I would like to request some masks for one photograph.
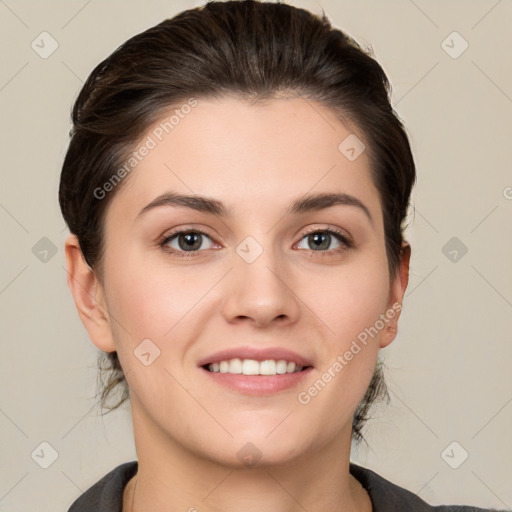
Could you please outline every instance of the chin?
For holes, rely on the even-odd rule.
[[[267,442],[266,444],[250,441],[245,441],[241,442],[235,440],[230,447],[221,453],[211,454],[211,461],[222,466],[232,469],[264,469],[274,467],[284,467],[292,465],[300,460],[304,455],[305,447],[297,446],[297,443],[289,443],[291,446],[283,446],[283,444],[271,443]]]
[[[249,428],[229,431],[233,434],[233,438],[222,437],[205,440],[203,456],[215,463],[233,469],[242,469],[261,468],[292,465],[297,462],[309,452],[315,449],[316,442],[312,442],[302,428],[290,430],[290,424],[287,429],[282,425],[276,429],[282,419],[276,421],[268,428]]]

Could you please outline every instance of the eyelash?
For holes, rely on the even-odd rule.
[[[332,227],[324,229],[313,229],[304,233],[299,241],[312,234],[325,233],[332,235],[345,246],[341,248],[326,250],[316,251],[309,249],[305,249],[321,256],[335,256],[353,247],[353,243],[338,229]],[[171,254],[181,257],[195,257],[199,253],[205,250],[183,251],[177,251],[168,247],[167,244],[179,235],[192,233],[197,234],[211,238],[207,233],[199,229],[182,229],[165,236],[158,244],[162,249]]]

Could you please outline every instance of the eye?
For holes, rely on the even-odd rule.
[[[177,231],[166,236],[159,244],[165,251],[180,257],[186,257],[197,256],[199,252],[208,249],[212,249],[215,244],[209,235],[201,230],[193,229]],[[340,231],[332,228],[328,229],[317,229],[305,234],[296,248],[310,250],[321,255],[326,255],[341,252],[349,248],[353,245],[349,239]],[[302,246],[305,242],[308,246],[306,247]]]
[[[326,251],[337,252],[341,251],[352,246],[351,242],[340,232],[334,229],[318,229],[305,235],[297,247],[301,249],[313,250],[315,252],[322,252]],[[310,247],[301,247],[303,239]],[[332,247],[333,242],[335,246]]]
[[[170,252],[182,256],[191,256],[196,252],[206,249],[211,249],[213,244],[212,239],[204,232],[197,230],[190,230],[188,231],[182,231],[176,232],[166,237],[160,244],[163,248],[170,249]],[[185,253],[191,253],[193,254],[183,254]]]

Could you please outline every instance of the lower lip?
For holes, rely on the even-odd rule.
[[[232,390],[246,394],[258,396],[272,394],[292,388],[297,385],[311,374],[313,368],[310,367],[300,372],[289,373],[269,376],[257,375],[232,374],[228,373],[212,372],[201,367],[200,369],[208,375],[215,382]]]

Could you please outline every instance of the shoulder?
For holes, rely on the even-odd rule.
[[[452,506],[434,506],[430,505],[411,492],[392,483],[369,469],[350,463],[350,472],[361,484],[367,491],[372,502],[373,508],[373,512],[478,512],[489,512],[493,509],[485,509],[469,506],[454,505]]]
[[[431,506],[413,493],[390,482],[371,470],[351,463],[350,472],[362,485],[367,491],[372,502],[374,512],[489,512],[492,510],[468,506],[455,505],[451,506]],[[137,472],[138,464],[136,460],[119,465],[103,477],[73,502],[68,512],[122,512],[123,491],[127,483]]]
[[[122,512],[123,491],[129,480],[134,476],[137,471],[138,465],[137,460],[119,465],[103,477],[73,502],[68,512]]]

